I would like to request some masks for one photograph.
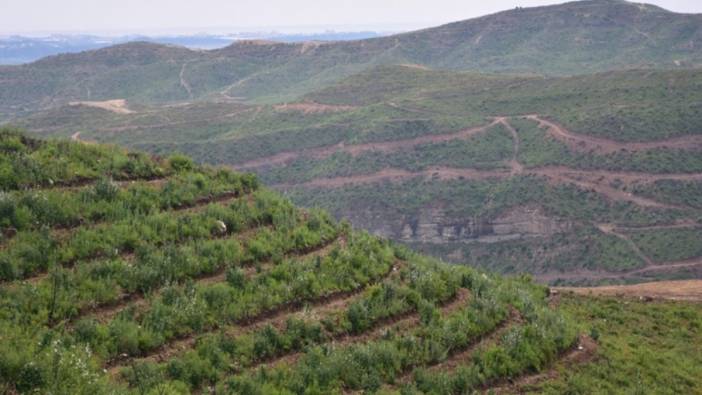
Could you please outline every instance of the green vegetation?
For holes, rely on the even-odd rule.
[[[689,181],[662,180],[644,185],[636,185],[633,192],[640,195],[649,197],[659,201],[675,205],[685,206],[699,210],[702,209],[702,182]]]
[[[702,156],[698,150],[679,150],[667,148],[660,148],[635,152],[618,152],[606,155],[589,153],[582,153],[571,150],[565,144],[547,136],[546,130],[541,129],[535,121],[520,119],[514,119],[511,123],[518,132],[521,143],[519,161],[527,167],[534,168],[552,165],[567,166],[574,169],[595,170],[630,171],[659,174],[672,173],[697,173],[702,172]]]
[[[301,43],[296,44],[241,41],[219,50],[197,51],[142,42],[130,43],[79,54],[54,56],[27,65],[4,67],[0,70],[0,115],[40,109],[51,99],[61,104],[79,100],[104,100],[123,98],[135,103],[158,104],[227,97],[256,103],[288,101],[378,65],[407,64],[444,70],[470,70],[526,74],[571,75],[639,67],[681,69],[699,65],[702,57],[690,42],[695,42],[699,16],[677,14],[652,6],[641,6],[627,2],[599,0],[561,4],[549,7],[521,8],[479,18],[409,33],[358,41],[319,44]],[[649,127],[642,117],[630,118],[630,125]],[[407,89],[395,84],[390,92],[401,93]],[[617,108],[601,107],[603,111],[616,115]],[[648,109],[643,106],[636,111],[645,116]],[[378,86],[376,96],[383,96],[385,91]],[[625,94],[639,94],[634,88]],[[604,122],[602,126],[613,127],[613,123]]]
[[[702,170],[702,83],[701,58],[693,45],[700,16],[673,14],[656,7],[619,1],[591,0],[530,9],[519,9],[422,31],[353,42],[294,44],[240,41],[220,50],[199,52],[144,43],[132,43],[81,54],[53,57],[33,64],[0,69],[0,111],[13,123],[42,135],[118,144],[165,157],[182,151],[201,164],[236,166],[256,173],[264,183],[289,191],[296,204],[326,209],[371,232],[412,243],[457,263],[462,255],[478,265],[506,272],[525,270],[548,279],[573,267],[609,272],[568,279],[568,282],[617,281],[696,276],[696,268],[637,272],[642,263],[657,260],[635,252],[631,244],[612,234],[603,234],[601,226],[665,226],[680,222],[699,223],[702,218],[698,187]],[[50,186],[51,181],[92,179],[103,170],[114,180],[153,178],[185,173],[172,168],[168,159],[124,158],[124,152],[93,153],[101,160],[75,169],[55,168],[41,170],[29,184]],[[28,148],[0,167],[0,183],[18,184],[14,177],[46,163]],[[420,173],[431,180],[411,180],[411,173],[391,185],[368,185],[366,175],[380,173],[395,182],[389,169]],[[523,116],[534,115],[564,127],[575,139],[552,135]],[[333,186],[344,182],[326,183],[320,179],[346,177],[355,183],[333,190],[300,190],[300,184]],[[19,205],[14,218],[2,222],[7,238],[20,227],[6,223],[29,221]],[[122,102],[76,104],[72,101],[126,99]],[[489,130],[471,135],[460,132],[482,126]],[[32,198],[17,194],[15,198],[37,206]],[[23,277],[11,268],[5,278]],[[119,215],[98,210],[93,217]],[[694,258],[694,248],[679,256]],[[544,214],[532,219],[524,210]],[[6,207],[4,196],[0,198],[0,211]],[[50,196],[52,204],[63,199]]]
[[[498,329],[499,325],[515,325],[515,332],[531,333],[530,324],[545,328],[537,335],[503,347],[515,360],[509,371],[491,370],[490,376],[515,375],[543,366],[574,342],[573,324],[546,306],[544,289],[525,278],[510,280],[485,275],[466,267],[453,267],[413,253],[334,221],[321,210],[301,211],[272,192],[260,188],[255,177],[195,165],[185,156],[172,156],[167,162],[168,176],[155,182],[115,183],[109,179],[109,167],[70,187],[32,188],[5,192],[6,231],[13,228],[16,234],[4,242],[0,257],[3,278],[0,287],[0,383],[3,391],[15,393],[182,393],[216,387],[219,392],[246,392],[246,388],[275,388],[296,392],[315,387],[324,392],[348,389],[376,389],[422,367],[438,364]],[[68,152],[81,153],[82,143],[37,141],[36,147],[66,144]],[[282,361],[297,354],[301,359],[284,367]],[[81,158],[75,155],[65,159],[69,168]],[[253,369],[267,372],[266,363],[273,364],[268,375],[253,374]],[[408,325],[408,331],[395,332],[395,325]],[[105,148],[89,145],[90,152],[104,152]],[[531,354],[516,355],[524,346],[532,350]],[[19,141],[32,141],[17,133]],[[19,185],[32,185],[21,178]]]
[[[701,346],[702,304],[658,301],[646,302],[616,298],[578,297],[563,295],[559,306],[574,319],[582,332],[591,334],[599,342],[599,348],[593,361],[581,366],[561,366],[557,376],[524,390],[534,393],[558,394],[569,393],[575,394],[596,393],[657,393],[662,394],[699,393],[702,389],[700,378],[702,374],[702,351]]]
[[[512,156],[512,143],[510,135],[500,125],[485,133],[465,141],[455,140],[439,143],[423,145],[394,153],[372,152],[361,153],[355,156],[347,153],[338,153],[324,159],[316,160],[304,156],[283,167],[275,167],[261,175],[262,182],[273,185],[281,183],[300,183],[317,178],[325,178],[373,173],[389,167],[413,171],[425,170],[432,166],[458,167],[488,169],[505,167],[502,162]]]
[[[489,221],[511,208],[533,204],[543,207],[549,215],[579,221],[616,222],[633,226],[667,222],[681,217],[685,213],[670,209],[647,210],[630,203],[612,202],[594,192],[582,190],[574,186],[566,185],[551,185],[539,177],[525,176],[499,180],[455,180],[447,181],[418,178],[404,182],[363,185],[329,189],[321,188],[300,188],[289,191],[291,198],[311,206],[325,207],[334,213],[352,214],[352,210],[379,208],[388,209],[391,216],[419,217],[423,208],[433,201],[441,200],[447,206],[446,217],[471,219],[477,216]],[[488,200],[492,203],[488,208],[484,203]]]
[[[682,228],[680,229],[674,229],[643,231],[631,232],[630,234],[632,239],[644,253],[655,261],[660,263],[680,261],[692,258],[697,258],[702,256],[702,229],[698,228],[692,228],[688,229]]]
[[[28,137],[20,132],[9,128],[1,128],[0,133],[0,151],[2,155],[0,163],[0,186],[3,190],[18,189],[37,186],[72,185],[107,176],[120,180],[157,178],[163,176],[170,170],[167,163],[159,163],[144,154],[129,154],[123,149],[107,146],[83,145],[70,144],[65,141],[45,142]]]

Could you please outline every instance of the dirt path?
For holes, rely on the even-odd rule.
[[[364,284],[353,290],[333,292],[312,300],[285,303],[268,311],[262,312],[254,316],[240,320],[239,324],[227,332],[238,335],[244,331],[254,329],[283,322],[293,313],[299,312],[306,308],[317,309],[335,309],[344,306],[364,291],[369,284]],[[105,366],[111,376],[115,377],[122,368],[136,361],[146,361],[159,362],[167,360],[193,347],[198,337],[219,329],[215,327],[195,333],[191,333],[180,338],[169,341],[162,346],[141,357],[131,357],[124,354],[107,362]],[[397,272],[399,264],[395,263],[379,281]]]
[[[464,179],[475,180],[497,178],[505,178],[519,172],[523,174],[540,176],[545,177],[555,184],[572,184],[582,189],[594,191],[612,200],[629,202],[643,207],[673,209],[679,209],[683,207],[665,204],[602,184],[573,178],[561,173],[557,169],[547,168],[523,170],[518,163],[512,163],[510,172],[495,170],[484,170],[438,167],[416,172],[411,172],[403,169],[387,168],[374,173],[330,178],[320,178],[301,183],[291,184],[282,184],[274,185],[273,188],[286,190],[294,187],[311,188],[337,188],[350,185],[386,182],[399,182],[410,179],[422,177],[443,180],[449,180]],[[689,175],[696,177],[701,175]]]
[[[228,204],[243,197],[238,194],[239,193],[225,193],[220,196],[208,197],[204,197],[191,204],[173,208],[163,212],[169,212],[183,214],[196,212],[204,209],[211,204]],[[65,243],[78,229],[88,229],[100,226],[105,225],[105,222],[96,222],[85,224],[79,224],[75,226],[69,227],[54,228],[49,231],[52,239],[60,243]],[[10,281],[0,281],[0,286],[18,286],[24,283],[35,285],[48,277],[48,272],[45,270],[31,275],[27,277]],[[78,260],[70,262],[64,262],[63,267],[70,268],[74,266]],[[123,251],[118,255],[123,258],[130,256],[134,256],[132,252],[127,252]],[[87,261],[102,258],[100,257],[81,258],[80,261]]]
[[[537,173],[561,175],[565,177],[595,183],[623,183],[629,185],[640,183],[646,184],[664,180],[683,181],[702,181],[702,173],[676,173],[660,174],[636,172],[597,170],[583,170],[571,168],[563,166],[547,166],[539,168],[531,169],[529,171]]]
[[[523,375],[513,380],[508,384],[498,384],[490,386],[482,392],[493,394],[516,394],[529,393],[536,390],[535,386],[547,380],[556,379],[559,375],[559,368],[564,368],[569,370],[594,360],[597,355],[598,344],[592,338],[586,335],[581,335],[576,345],[558,358],[547,371],[540,373]]]
[[[655,264],[632,270],[621,272],[610,272],[601,270],[574,269],[567,272],[553,272],[537,274],[534,275],[535,279],[542,283],[549,283],[560,280],[590,280],[594,281],[609,280],[624,280],[642,278],[639,276],[652,272],[674,272],[678,269],[702,267],[702,258],[695,258],[686,260]]]
[[[538,122],[540,127],[546,128],[551,136],[563,142],[572,149],[583,152],[594,152],[602,154],[607,154],[622,151],[644,151],[659,148],[684,149],[697,149],[702,148],[702,136],[695,135],[648,142],[624,142],[603,138],[594,137],[589,135],[573,133],[562,126],[542,118],[537,115],[527,115],[525,118]]]
[[[517,132],[512,125],[508,122],[506,118],[500,117],[495,120],[500,123],[508,130],[511,135],[513,139],[513,156],[509,163],[512,175],[517,175],[523,173],[524,169],[523,165],[518,161],[519,154],[520,150],[520,140]]]
[[[348,185],[374,183],[386,181],[396,182],[419,177],[432,178],[443,180],[466,179],[479,179],[502,178],[509,177],[510,173],[506,171],[447,168],[442,167],[438,168],[430,168],[426,170],[417,172],[412,172],[400,169],[387,168],[375,173],[342,177],[315,179],[306,183],[294,184],[279,184],[272,187],[282,189],[286,189],[294,187],[314,187],[335,188]]]
[[[670,209],[680,209],[681,207],[665,204],[624,191],[612,187],[606,183],[593,182],[583,179],[575,178],[568,175],[568,172],[560,172],[553,168],[541,168],[527,170],[527,174],[532,174],[545,177],[557,184],[572,184],[577,186],[582,189],[594,191],[612,200],[629,202],[644,207]]]
[[[696,221],[688,219],[677,221],[675,223],[671,224],[656,225],[646,226],[625,226],[610,224],[616,231],[623,232],[649,231],[654,230],[684,229],[697,228],[702,226],[702,225]]]
[[[702,258],[696,258],[683,261],[650,265],[646,267],[632,271],[627,273],[629,276],[638,274],[642,274],[655,271],[670,271],[676,269],[698,267],[702,267]]]
[[[460,350],[451,350],[448,358],[441,362],[432,364],[426,367],[429,372],[449,372],[455,370],[456,368],[470,359],[475,351],[488,345],[497,342],[507,330],[518,324],[522,319],[520,315],[516,310],[512,309],[508,318],[501,322],[491,331],[480,336],[465,348]],[[395,385],[386,385],[385,389],[397,390],[401,384],[405,384],[411,381],[413,372],[416,367],[412,367],[397,378]]]
[[[654,266],[653,260],[644,254],[635,242],[627,235],[623,233],[617,232],[615,226],[611,224],[596,224],[596,227],[603,233],[615,236],[625,241],[631,248],[634,252],[646,265],[648,267]]]
[[[331,340],[331,344],[336,348],[345,347],[354,343],[362,343],[378,339],[390,331],[408,330],[420,324],[419,312],[413,310],[396,316],[389,317],[374,324],[372,328],[365,332],[360,334],[345,334],[337,337]],[[470,298],[471,294],[469,290],[464,288],[459,288],[455,296],[441,307],[441,315],[445,317],[454,311],[465,306]],[[294,364],[305,352],[296,352],[291,354],[282,356],[254,367],[252,369],[259,369],[263,367],[269,368],[285,364],[288,365]]]
[[[630,285],[608,286],[592,287],[553,287],[557,292],[571,293],[588,296],[608,296],[623,297],[646,298],[670,300],[683,301],[691,301],[698,302],[702,301],[702,280],[684,280],[682,281],[666,281],[646,283]]]
[[[320,103],[304,101],[305,102],[293,103],[287,103],[274,106],[275,110],[286,112],[284,111],[300,112],[306,115],[313,114],[343,112],[350,111],[356,108],[355,106],[320,104]]]
[[[185,74],[188,62],[184,62],[182,65],[179,75],[180,83],[180,85],[184,88],[188,95],[190,100],[194,99],[193,98],[193,95],[191,87],[185,77]]]
[[[130,114],[135,112],[127,108],[127,103],[125,99],[113,99],[115,100],[97,101],[77,101],[68,103],[71,106],[84,106],[102,109],[108,111],[120,114]]]
[[[132,306],[141,307],[145,307],[147,303],[143,294],[139,293],[134,293],[130,294],[126,294],[116,302],[102,306],[98,306],[79,315],[72,320],[86,316],[90,316],[101,322],[107,322],[112,319],[121,312]],[[286,260],[295,258],[303,260],[318,256],[326,256],[335,246],[337,241],[343,244],[343,239],[333,239],[311,249],[311,251],[301,254],[294,252],[285,255]],[[196,285],[205,286],[225,282],[227,277],[227,271],[231,266],[226,265],[213,273],[192,277]],[[237,267],[243,271],[245,278],[250,280],[255,276],[263,272],[267,272],[275,266],[273,262],[265,262],[257,266],[250,264]],[[248,230],[237,235],[236,239],[242,242],[249,240],[262,230],[269,227],[262,227]]]
[[[425,135],[409,139],[349,145],[341,143],[330,146],[293,151],[282,152],[268,157],[256,159],[232,166],[234,169],[242,170],[274,165],[281,165],[292,161],[301,157],[308,157],[314,159],[323,159],[340,152],[346,153],[356,156],[365,152],[381,152],[385,153],[394,152],[404,149],[426,144],[439,143],[454,140],[465,140],[475,135],[486,131],[497,124],[499,119],[487,125],[463,130],[458,132],[432,135]]]

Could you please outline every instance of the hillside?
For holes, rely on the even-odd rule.
[[[702,324],[701,306],[661,301],[646,303],[552,295],[526,278],[502,278],[462,266],[447,265],[334,221],[322,211],[297,209],[286,200],[259,185],[255,176],[195,165],[186,157],[155,158],[114,147],[63,141],[40,141],[6,128],[0,132],[3,236],[0,252],[0,388],[7,393],[103,394],[272,393],[335,393],[352,391],[457,394],[472,390],[506,392],[535,387],[554,394],[581,389],[584,382],[603,391],[641,388],[689,393],[700,389],[699,354],[689,348],[702,344],[693,328]],[[632,351],[636,359],[656,352],[659,358],[641,367],[626,349],[642,335],[631,331],[633,321],[648,333],[645,344]],[[638,380],[625,379],[636,368]],[[30,167],[31,172],[5,171]],[[658,381],[660,374],[668,374],[669,380]]]
[[[616,0],[586,0],[553,6],[512,10],[415,32],[386,37],[344,42],[281,43],[262,41],[241,41],[219,50],[195,51],[183,48],[144,43],[130,43],[78,54],[54,56],[26,65],[0,67],[0,115],[11,117],[76,101],[97,101],[123,99],[139,104],[180,103],[201,100],[260,102],[281,102],[324,87],[341,79],[379,65],[408,64],[437,69],[556,75],[571,75],[619,69],[642,68],[684,69],[699,66],[702,59],[702,16],[677,14],[652,6]]]
[[[547,307],[545,289],[522,279],[506,279],[485,275],[468,268],[439,263],[333,221],[321,211],[299,211],[287,201],[259,186],[254,176],[195,166],[186,157],[154,158],[113,148],[78,143],[37,141],[6,129],[0,135],[3,169],[34,163],[32,174],[18,173],[2,179],[3,238],[0,253],[0,326],[0,382],[5,392],[100,393],[182,393],[217,387],[217,393],[248,392],[247,388],[299,392],[304,388],[328,391],[412,387],[425,370],[437,370],[467,379],[460,366],[477,369],[467,385],[476,388],[498,385],[507,376],[514,377],[545,367],[577,344],[576,332],[558,311]],[[504,358],[504,369],[494,365],[494,355]]]
[[[299,205],[325,207],[339,218],[348,218],[354,225],[453,262],[466,263],[506,273],[532,273],[540,281],[555,284],[587,284],[637,282],[659,279],[699,278],[702,268],[702,208],[698,196],[702,186],[702,138],[698,127],[702,122],[702,71],[668,71],[632,70],[571,77],[544,78],[427,70],[404,66],[379,66],[284,105],[202,104],[161,108],[150,107],[127,113],[85,106],[74,106],[38,113],[22,122],[39,134],[118,143],[157,153],[185,152],[204,163],[228,165],[256,172],[266,184],[285,192]]]

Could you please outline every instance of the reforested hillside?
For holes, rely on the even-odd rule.
[[[286,200],[259,185],[253,175],[194,165],[186,156],[156,158],[108,146],[62,141],[40,141],[6,128],[0,132],[2,238],[0,252],[0,389],[6,393],[101,394],[178,394],[199,393],[236,394],[373,392],[458,394],[474,390],[508,392],[538,387],[547,392],[580,391],[585,381],[590,389],[635,389],[640,387],[689,392],[699,391],[699,354],[689,350],[702,343],[693,329],[702,322],[702,311],[696,306],[665,302],[635,303],[622,314],[622,301],[595,300],[550,293],[525,277],[507,278],[485,274],[465,266],[447,265],[334,221],[322,211],[297,209]],[[658,327],[657,343],[635,348],[634,354],[658,353],[655,364],[637,365],[620,345],[638,337],[625,322]],[[668,360],[684,346],[685,357]],[[674,372],[666,383],[655,377]],[[636,369],[638,380],[629,380],[630,369]],[[678,336],[687,327],[694,338]]]
[[[0,304],[0,385],[8,393],[155,393],[295,393],[351,391],[462,393],[470,389],[503,388],[507,378],[543,383],[534,372],[551,369],[556,363],[573,368],[591,362],[597,345],[582,326],[546,300],[547,291],[524,278],[507,279],[483,274],[467,267],[445,265],[336,222],[320,211],[303,211],[259,185],[254,176],[196,166],[186,157],[155,158],[110,147],[78,143],[33,140],[13,130],[1,131],[2,169],[31,168],[3,178]],[[547,385],[572,386],[567,380]]]
[[[238,42],[221,50],[203,51],[144,43],[131,43],[83,53],[50,57],[27,65],[0,67],[0,115],[11,116],[67,104],[73,101],[97,101],[125,99],[136,104],[159,104],[205,100],[263,102],[281,102],[326,86],[348,76],[379,65],[409,64],[438,69],[520,73],[544,75],[569,75],[620,69],[643,68],[685,69],[699,66],[702,59],[702,16],[678,14],[653,6],[616,0],[586,0],[553,6],[512,10],[415,32],[385,37],[345,42],[280,43],[256,41]]]
[[[5,393],[186,393],[217,387],[217,393],[249,393],[251,389],[299,393],[314,388],[321,392],[426,386],[425,372],[440,369],[456,381],[457,389],[496,386],[507,377],[516,377],[546,367],[577,344],[577,331],[562,314],[546,305],[546,290],[523,279],[505,279],[485,275],[468,268],[439,263],[334,221],[322,212],[298,210],[284,199],[260,187],[253,176],[194,166],[187,157],[152,158],[110,147],[64,142],[43,142],[5,129],[0,136],[3,169],[32,168],[29,172],[3,178],[0,305],[0,382]]]
[[[186,152],[200,162],[229,165],[258,173],[264,182],[286,192],[298,204],[324,207],[340,218],[348,218],[356,226],[399,241],[454,262],[468,263],[508,273],[530,272],[546,283],[636,282],[653,279],[698,278],[702,269],[701,205],[697,196],[702,187],[702,117],[701,72],[633,70],[572,77],[542,78],[424,70],[405,66],[380,66],[284,105],[202,104],[121,113],[93,107],[76,106],[38,114],[22,121],[37,133],[119,143],[157,153]]]

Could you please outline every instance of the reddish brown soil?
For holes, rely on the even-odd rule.
[[[230,193],[225,193],[219,196],[213,196],[200,198],[192,204],[170,209],[171,212],[180,212],[182,213],[199,211],[211,204],[227,204],[241,198],[237,193],[232,192]],[[85,225],[81,224],[67,228],[55,228],[51,230],[52,239],[61,243],[69,239],[77,229],[81,228],[86,229],[102,225],[104,222],[95,222]],[[0,282],[0,286],[13,285],[18,285],[26,282],[32,284],[36,284],[45,279],[49,274],[44,271],[22,279],[4,282]],[[119,254],[123,258],[134,254],[131,251],[126,251]],[[71,267],[76,262],[69,262],[64,266]],[[246,234],[239,234],[240,238]]]
[[[623,297],[644,298],[687,301],[693,301],[698,302],[702,301],[702,280],[684,280],[682,281],[667,281],[637,284],[633,285],[605,286],[587,288],[583,287],[553,287],[553,289],[559,292],[571,292],[579,295],[594,296],[606,296]],[[697,262],[702,264],[702,261]]]
[[[485,336],[481,337],[479,341],[473,344],[464,350],[454,353],[444,361],[433,366],[429,367],[429,371],[438,372],[451,372],[461,365],[469,361],[475,350],[486,347],[488,345],[497,342],[508,330],[522,321],[522,317],[520,316],[519,312],[513,309],[511,310],[509,318],[500,324],[491,332]]]
[[[120,312],[132,306],[139,308],[143,308],[147,306],[146,301],[143,294],[137,293],[123,295],[117,302],[97,306],[80,313],[76,319],[88,315],[101,322],[107,322],[112,319]],[[296,257],[300,259],[306,259],[316,256],[322,256],[328,254],[335,245],[334,240],[330,242],[325,243],[304,254],[292,253],[286,255],[287,258]],[[223,282],[226,280],[226,266],[214,273],[195,278],[196,283],[203,286]],[[272,262],[266,262],[256,267],[252,266],[242,267],[245,277],[249,279],[261,272],[266,272],[275,266]],[[235,235],[238,240],[243,241],[250,239],[263,228],[253,228]]]
[[[545,177],[554,184],[571,184],[583,189],[594,191],[612,200],[629,202],[643,207],[662,208],[681,208],[679,207],[662,203],[614,188],[606,184],[592,182],[570,177],[568,171],[562,172],[556,168],[524,169],[512,162],[510,172],[498,170],[481,170],[462,168],[437,167],[417,172],[412,172],[400,169],[388,168],[375,173],[331,178],[321,178],[298,184],[283,184],[275,185],[274,188],[281,189],[288,189],[294,187],[317,188],[337,188],[350,185],[384,182],[401,182],[406,180],[420,177],[447,180],[466,179],[471,180],[497,178],[505,178],[517,173],[528,174]],[[702,174],[685,175],[684,179],[702,179]],[[669,179],[663,175],[658,175],[657,179]]]
[[[426,144],[437,143],[454,140],[467,139],[477,134],[485,131],[496,124],[501,121],[501,118],[490,124],[453,133],[429,135],[425,135],[410,139],[371,143],[367,143],[351,145],[346,145],[342,143],[330,146],[297,151],[293,151],[283,152],[269,157],[257,159],[233,166],[238,170],[255,168],[259,167],[284,164],[292,161],[300,157],[307,157],[315,159],[322,159],[330,156],[338,152],[348,153],[355,156],[365,152],[392,152],[399,151],[403,149]]]
[[[497,394],[519,394],[528,393],[537,390],[536,386],[544,381],[554,379],[558,377],[560,369],[572,370],[579,366],[594,360],[597,355],[598,344],[592,338],[586,335],[581,335],[578,340],[577,344],[571,349],[564,353],[552,366],[549,370],[541,373],[520,376],[515,380],[508,384],[500,384],[486,389],[484,393]]]
[[[518,158],[520,147],[520,141],[517,132],[507,120],[506,118],[502,117],[496,119],[496,121],[500,122],[510,133],[513,139],[514,145],[513,152],[513,156],[509,163],[512,175],[521,174],[524,170],[523,164],[519,163]]]
[[[659,148],[684,149],[698,149],[702,148],[702,136],[687,136],[663,140],[647,142],[622,142],[614,140],[594,137],[589,135],[577,134],[568,130],[562,126],[534,115],[529,115],[525,117],[538,122],[540,126],[546,128],[551,136],[563,142],[572,149],[582,152],[590,152],[602,154],[613,153],[623,151],[644,151]]]
[[[574,169],[563,166],[550,166],[530,170],[537,173],[554,174],[573,179],[586,181],[592,183],[610,183],[619,182],[627,185],[651,183],[662,180],[689,181],[702,181],[702,173],[691,173],[677,174],[673,173],[663,174],[656,174],[636,172],[598,170],[582,170]]]
[[[356,184],[400,181],[420,177],[432,177],[440,179],[481,179],[523,174],[545,177],[553,184],[571,184],[583,189],[594,191],[612,200],[629,202],[644,207],[671,209],[679,209],[683,207],[666,204],[647,198],[635,195],[625,190],[611,186],[617,183],[629,186],[640,183],[648,183],[661,180],[702,181],[702,173],[694,174],[653,174],[633,172],[609,171],[600,170],[588,171],[573,169],[562,166],[553,166],[531,169],[525,169],[518,159],[520,143],[518,134],[509,122],[507,117],[496,117],[490,124],[456,133],[437,135],[426,135],[411,139],[379,143],[372,143],[346,146],[342,144],[303,151],[284,152],[271,157],[258,159],[242,164],[237,168],[253,168],[287,163],[304,155],[313,158],[323,158],[338,152],[347,152],[353,155],[368,151],[390,152],[418,145],[467,138],[484,131],[497,124],[502,124],[512,135],[514,142],[513,158],[506,163],[510,169],[509,173],[498,170],[481,170],[438,167],[416,172],[412,172],[400,169],[387,168],[374,173],[331,178],[321,178],[298,184],[281,184],[278,188],[287,189],[295,186],[308,187],[334,188]],[[533,115],[526,117],[538,121],[562,135],[577,136],[556,125],[537,116]],[[654,142],[652,143],[632,143],[634,147],[667,146],[668,142]],[[608,141],[585,136],[581,138],[591,143],[603,144]],[[617,144],[630,144],[613,142]]]
[[[315,310],[318,314],[326,311],[343,308],[366,289],[365,285],[351,291],[343,291],[331,293],[313,300],[309,301],[284,304],[272,310],[263,312],[247,319],[243,319],[238,326],[231,326],[226,332],[232,335],[236,335],[269,325],[279,326],[294,313],[302,311],[307,307]],[[193,347],[198,337],[205,333],[211,333],[218,328],[212,328],[208,330],[189,334],[169,342],[145,356],[140,358],[136,358],[124,355],[107,362],[106,367],[113,377],[124,367],[132,363],[136,360],[145,361],[165,361]],[[385,277],[390,276],[398,271],[399,264],[395,264],[388,272]]]
[[[506,178],[511,174],[507,171],[466,169],[437,167],[418,172],[411,172],[400,169],[385,169],[375,173],[362,175],[355,175],[346,177],[324,178],[317,179],[301,184],[280,184],[273,187],[283,189],[294,187],[312,187],[335,188],[356,184],[361,184],[374,183],[386,181],[391,182],[397,182],[420,177],[444,180],[465,179],[477,179]]]
[[[378,339],[390,331],[396,331],[407,330],[419,324],[419,313],[415,311],[411,311],[400,315],[392,317],[377,323],[369,330],[361,334],[356,335],[348,334],[335,338],[332,342],[333,346],[337,348],[347,346],[353,343],[363,343]],[[465,306],[471,295],[468,289],[460,288],[452,299],[441,307],[441,312],[442,316],[446,316],[458,309]],[[304,353],[302,352],[297,352],[283,356],[255,367],[252,369],[258,369],[262,367],[271,367],[285,364],[290,365],[295,363]]]
[[[462,364],[468,361],[476,350],[498,341],[507,330],[522,321],[522,318],[518,311],[512,309],[508,318],[499,324],[490,332],[480,337],[474,342],[467,347],[461,350],[453,350],[446,360],[427,367],[429,371],[439,372],[449,372],[454,370]],[[385,386],[389,389],[397,389],[397,384],[401,384],[409,382],[412,377],[412,369],[408,369],[405,373],[398,377],[394,386]]]
[[[664,204],[650,199],[635,195],[629,192],[614,188],[607,183],[592,182],[587,180],[586,177],[573,177],[571,169],[566,170],[559,168],[548,167],[548,168],[531,169],[526,172],[532,174],[548,178],[550,182],[557,184],[571,184],[586,190],[591,190],[603,195],[612,200],[629,202],[643,207],[662,208],[680,208],[675,206]]]
[[[613,235],[625,241],[631,248],[638,257],[645,262],[647,266],[653,266],[654,262],[640,250],[640,248],[633,242],[629,236],[623,233],[620,233],[615,230],[616,228],[610,224],[597,224],[598,229],[604,233],[607,234]]]

